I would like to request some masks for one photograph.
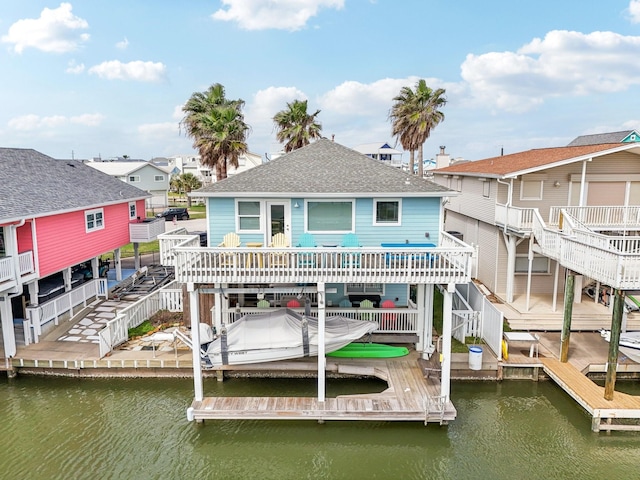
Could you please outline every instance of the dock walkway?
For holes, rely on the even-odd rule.
[[[378,393],[343,395],[320,402],[315,397],[206,397],[201,401],[194,401],[188,412],[189,417],[197,421],[212,419],[250,419],[254,420],[283,419],[296,420],[305,419],[321,421],[336,420],[407,421],[421,421],[425,424],[430,423],[446,424],[455,419],[457,411],[451,402],[443,402],[439,396],[440,390],[439,379],[425,378],[423,370],[416,359],[403,360],[389,359],[373,364],[341,363],[337,365],[337,373],[376,377],[388,382],[388,389]]]

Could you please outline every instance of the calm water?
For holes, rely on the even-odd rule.
[[[640,467],[640,434],[628,433],[601,434],[590,433],[590,419],[551,382],[454,383],[452,394],[459,418],[447,428],[411,423],[330,422],[322,426],[312,421],[281,422],[249,421],[242,422],[220,421],[197,425],[186,421],[185,411],[192,398],[192,383],[189,379],[88,380],[20,377],[11,381],[0,379],[0,478],[21,479],[317,479],[527,479],[619,479],[638,478]],[[218,385],[214,380],[205,380],[205,395],[275,394],[306,395],[314,394],[315,381],[234,379]],[[328,394],[346,393],[362,386],[355,382],[329,384]],[[367,382],[366,389],[375,390],[380,384]],[[640,391],[636,383],[627,389]]]

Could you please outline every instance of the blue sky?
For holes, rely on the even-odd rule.
[[[279,150],[271,117],[294,99],[308,99],[310,110],[319,109],[323,135],[347,146],[376,142],[395,143],[387,116],[395,94],[423,77],[432,88],[446,88],[445,120],[425,143],[425,158],[433,157],[442,144],[452,156],[473,160],[533,148],[564,145],[578,135],[640,128],[640,0],[541,0],[525,2],[510,0],[227,0],[108,0],[47,1],[2,0],[0,7],[0,146],[33,148],[58,159],[127,156],[144,159],[191,153],[191,140],[180,132],[181,107],[194,91],[205,91],[212,83],[224,84],[228,97],[245,100],[245,119],[252,129],[248,140],[249,150],[262,156]]]

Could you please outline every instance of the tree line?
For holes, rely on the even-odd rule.
[[[217,181],[226,178],[228,167],[237,168],[241,156],[248,152],[247,138],[252,128],[244,122],[243,108],[246,103],[241,99],[226,99],[224,86],[216,82],[203,92],[194,92],[183,107],[184,116],[180,123],[187,136],[192,138],[194,147],[199,153],[203,164],[215,170]],[[394,99],[388,118],[392,126],[392,136],[410,153],[409,171],[414,174],[416,151],[418,159],[418,174],[421,178],[424,172],[423,159],[423,146],[434,128],[444,120],[444,114],[441,110],[446,104],[445,89],[439,88],[434,90],[428,87],[425,80],[420,79],[413,88],[405,85]],[[307,100],[296,100],[287,103],[286,108],[274,115],[273,120],[277,140],[284,145],[284,151],[289,152],[307,145],[313,140],[321,137],[322,126],[318,120],[319,110],[309,113]]]

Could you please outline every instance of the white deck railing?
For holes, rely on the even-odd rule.
[[[339,315],[347,318],[377,322],[379,326],[375,333],[394,333],[417,334],[418,330],[418,310],[406,308],[396,308],[392,309],[378,308],[326,308],[326,316],[332,316]],[[244,315],[260,314],[274,310],[274,308],[241,307],[240,309],[231,309],[223,311],[223,319],[227,324],[231,324],[238,318]],[[310,315],[316,317],[317,315],[317,307],[313,306],[310,310]],[[290,308],[300,314],[304,314],[304,307]]]
[[[553,207],[550,209],[549,222],[549,226],[558,226],[560,221],[561,212],[564,211],[565,215],[568,215],[589,228],[614,230],[619,229],[640,230],[640,206],[630,206],[626,207],[622,206],[576,207]]]
[[[26,318],[24,322],[25,345],[39,342],[39,338],[42,334],[43,326],[52,321],[58,326],[60,317],[67,314],[72,318],[74,314],[74,310],[79,306],[85,309],[88,300],[98,297],[107,298],[108,293],[107,280],[103,278],[100,279],[87,281],[78,287],[55,298],[36,306],[30,306],[26,308]]]
[[[176,286],[176,282],[172,282],[162,289],[157,290],[135,302],[118,312],[115,318],[109,321],[103,329],[98,332],[99,341],[100,359],[112,351],[114,347],[126,342],[128,339],[128,330],[139,325],[161,310],[167,310],[173,312],[179,312],[183,310],[182,297],[182,290]]]
[[[11,280],[15,278],[14,273],[14,262],[12,257],[4,257],[0,259],[0,283],[5,282]]]
[[[513,231],[524,232],[531,231],[533,224],[533,220],[535,208],[526,208],[511,206],[500,204],[496,204],[495,215],[495,221],[496,225],[505,226]]]
[[[0,258],[0,283],[6,282],[12,280],[17,280],[18,277],[35,272],[33,257],[33,251],[29,251],[18,254],[18,264],[17,268],[18,272],[16,276],[16,269],[14,264],[15,258],[10,256]]]
[[[130,242],[148,242],[157,239],[157,237],[165,232],[165,218],[157,218],[155,219],[148,219],[144,221],[130,223],[129,228]]]

